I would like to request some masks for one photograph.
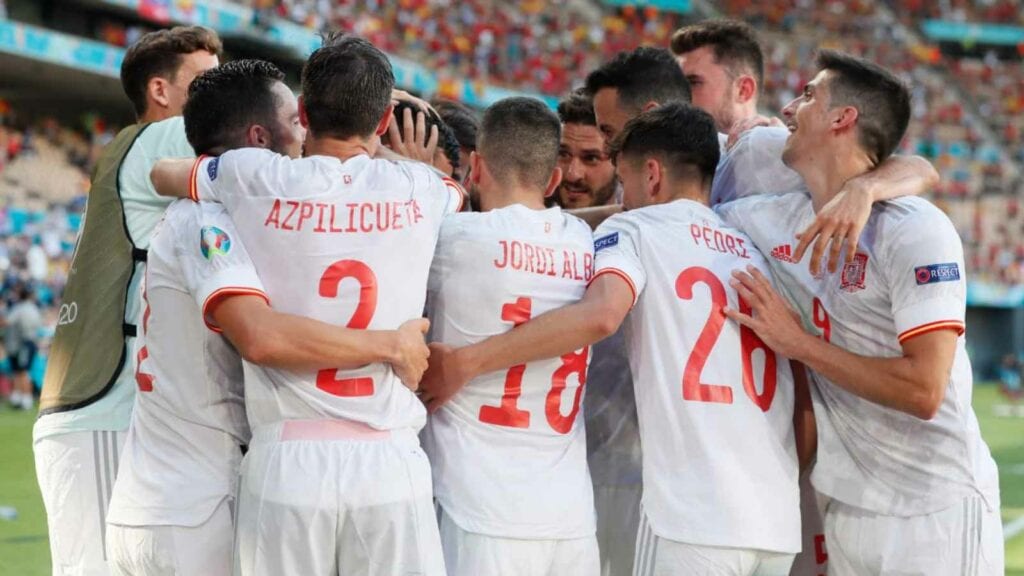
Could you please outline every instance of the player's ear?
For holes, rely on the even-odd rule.
[[[165,79],[154,75],[147,83],[147,94],[150,100],[162,107],[167,108],[170,104],[170,100],[168,92],[169,82]]]
[[[642,112],[646,112],[658,107],[660,104],[657,102],[653,101],[649,101],[643,106],[642,111]]]
[[[854,127],[859,116],[859,111],[854,106],[837,107],[831,111],[831,129],[836,132],[843,131]]]
[[[482,172],[482,157],[475,151],[471,151],[469,160],[470,164],[469,174],[467,176],[467,182],[474,184],[479,185]]]
[[[309,127],[308,114],[304,102],[304,98],[301,94],[298,98],[298,111],[300,124],[304,129],[308,131]]]
[[[258,124],[253,124],[248,129],[246,133],[246,147],[252,147],[269,149],[272,144],[272,140],[270,132],[264,127]]]
[[[382,136],[387,132],[389,125],[393,118],[394,106],[393,104],[389,104],[375,131],[376,136]]]
[[[645,196],[649,199],[653,200],[659,193],[663,185],[663,177],[664,175],[661,163],[653,158],[647,158],[644,163],[645,181]]]
[[[544,196],[546,198],[552,196],[561,182],[563,175],[561,168],[556,166],[553,171],[549,180]]]
[[[736,85],[737,98],[740,103],[745,103],[755,98],[757,94],[757,80],[752,76],[744,74],[739,77],[736,81],[735,87]]]

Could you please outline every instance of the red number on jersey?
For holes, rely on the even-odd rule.
[[[319,295],[326,298],[337,298],[340,283],[347,278],[352,278],[360,283],[360,297],[356,309],[346,327],[352,329],[367,329],[375,312],[377,301],[377,283],[375,274],[366,264],[355,260],[341,260],[328,267],[320,279],[319,288]],[[317,388],[335,396],[346,397],[371,396],[374,392],[374,383],[372,377],[344,378],[337,378],[338,369],[330,368],[320,370],[317,375]]]
[[[727,303],[727,293],[722,281],[707,268],[693,267],[685,270],[677,277],[676,292],[678,297],[685,300],[692,300],[694,286],[699,283],[707,285],[711,291],[712,307],[709,316],[685,365],[683,379],[683,396],[685,400],[729,404],[733,403],[733,394],[731,386],[700,383],[700,376],[724,326],[725,317],[721,310]],[[742,378],[745,391],[753,402],[766,412],[772,404],[777,386],[777,360],[775,355],[753,331],[741,326],[740,333],[742,361]],[[753,371],[753,354],[758,348],[765,352],[765,370],[763,391],[758,393],[754,382]],[[739,305],[741,312],[750,314],[750,306],[740,298]]]
[[[831,334],[831,324],[829,315],[822,302],[816,296],[813,300],[813,321],[815,325],[823,331],[821,336],[825,342],[830,342]]]
[[[561,434],[566,434],[571,430],[579,411],[583,389],[585,385],[589,346],[578,352],[572,352],[561,356],[562,364],[554,373],[551,380],[552,385],[545,399],[545,415],[550,428]],[[507,372],[500,406],[481,406],[478,419],[484,423],[515,428],[528,428],[531,420],[530,412],[518,409],[517,403],[522,393],[522,380],[527,365],[522,364],[511,367]],[[501,319],[517,326],[528,321],[532,314],[532,300],[521,296],[513,303],[503,305]],[[578,374],[579,386],[576,391],[570,412],[567,416],[561,413],[562,395],[567,386],[567,378],[573,374]]]
[[[704,384],[698,380],[724,325],[725,317],[721,310],[727,303],[726,291],[720,280],[709,269],[698,267],[685,269],[678,277],[676,283],[676,293],[679,298],[689,300],[693,298],[693,287],[698,283],[705,283],[711,291],[712,305],[709,317],[684,368],[683,385],[683,396],[685,400],[731,404],[733,400],[732,389],[728,386]]]
[[[479,413],[479,420],[485,423],[515,428],[528,428],[530,424],[530,412],[518,409],[517,403],[522,391],[521,386],[523,375],[526,368],[526,364],[519,364],[512,367],[507,371],[502,399],[500,406],[481,406]],[[530,319],[532,311],[532,299],[520,297],[513,303],[503,305],[501,319],[507,322],[512,322],[515,327],[526,322]]]
[[[141,365],[149,356],[148,350],[148,346],[143,346],[137,354],[136,363],[136,371],[135,378],[140,392],[149,392],[153,391],[155,381],[155,377],[151,374],[142,372]],[[143,335],[148,331],[148,322],[151,314],[151,310],[148,301],[147,291],[143,289],[143,299],[145,306],[142,327]]]
[[[775,395],[777,384],[777,361],[775,353],[758,337],[754,331],[742,325],[740,329],[743,367],[743,384],[748,397],[765,412],[769,410]],[[758,395],[753,376],[753,354],[756,349],[760,349],[764,352],[765,358],[763,390]],[[750,305],[740,298],[738,307],[743,314],[751,315]]]
[[[583,390],[585,385],[589,347],[585,347],[579,352],[572,352],[561,356],[562,364],[554,373],[552,377],[552,386],[546,398],[545,409],[547,420],[552,429],[561,434],[566,434],[570,432],[577,416],[580,407]],[[567,377],[574,373],[578,375],[580,385],[576,390],[571,411],[567,416],[561,414],[561,404],[563,391],[565,390]]]

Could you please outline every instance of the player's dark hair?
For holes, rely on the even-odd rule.
[[[657,156],[671,173],[678,178],[698,178],[706,190],[710,189],[719,160],[720,150],[717,131],[713,118],[707,113],[688,104],[673,103],[649,110],[630,120],[612,143],[612,151],[619,163],[625,160]]]
[[[476,149],[479,126],[479,120],[472,110],[463,104],[448,100],[436,99],[430,103],[439,114],[444,123],[451,128],[459,146],[471,151]]]
[[[495,178],[501,182],[509,184],[516,183],[545,190],[556,165],[561,133],[561,126],[556,115],[539,100],[523,97],[510,97],[495,103],[486,110],[483,117],[478,142],[478,150]]]
[[[277,113],[280,103],[272,90],[275,83],[284,80],[285,74],[271,63],[260,60],[234,60],[207,71],[195,78],[189,87],[188,97],[184,109],[184,120],[186,137],[197,154],[214,154],[222,150],[244,147],[246,134],[250,126],[258,123],[274,133],[277,127]]]
[[[390,104],[395,81],[391,65],[384,53],[362,38],[341,33],[330,33],[324,37],[323,45],[310,56],[302,71],[301,85],[309,129],[313,136],[346,139],[354,137],[371,137]]]
[[[820,50],[816,62],[819,69],[833,72],[827,84],[831,107],[842,106],[852,106],[858,110],[857,126],[859,142],[876,166],[889,157],[896,148],[906,131],[911,113],[909,88],[899,77],[880,66],[866,60],[833,50]]]
[[[649,102],[664,104],[675,102],[689,103],[691,99],[690,86],[674,57],[667,50],[650,47],[641,47],[629,52],[621,52],[587,76],[585,83],[586,92],[593,97],[603,88],[617,88],[620,105],[637,113]]]
[[[200,26],[181,26],[168,29],[151,32],[144,35],[134,44],[128,48],[121,65],[120,73],[122,88],[132,104],[137,116],[142,117],[146,111],[148,82],[155,77],[161,77],[173,82],[180,68],[184,56],[203,50],[219,57],[222,52],[222,44],[215,31]]]
[[[562,124],[578,124],[590,126],[597,126],[596,118],[594,110],[592,98],[583,88],[573,91],[558,104],[557,108],[557,112]]]
[[[759,92],[764,83],[764,57],[756,33],[752,27],[746,23],[738,20],[717,19],[704,21],[676,30],[671,40],[671,51],[678,56],[706,46],[712,49],[716,62],[726,68],[734,79],[744,72],[754,75],[757,82]]]
[[[431,111],[426,114],[426,129],[425,138],[429,139],[430,128],[436,125],[438,129],[438,145],[456,172],[459,168],[459,143],[453,131],[442,119],[439,115]],[[400,99],[394,109],[394,121],[398,122],[400,127],[406,109],[410,109],[415,120],[416,114],[422,111],[419,106],[407,100]],[[383,138],[387,139],[389,135],[385,134]]]

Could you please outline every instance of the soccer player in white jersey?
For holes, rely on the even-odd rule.
[[[811,196],[799,193],[749,198],[722,206],[724,219],[744,229],[763,252],[772,252],[771,270],[784,300],[767,284],[761,272],[736,273],[736,285],[752,307],[752,314],[730,309],[729,316],[752,328],[780,353],[805,363],[813,372],[819,456],[812,478],[815,488],[832,499],[825,515],[830,574],[845,576],[874,574],[993,575],[1003,574],[1003,549],[997,471],[971,408],[972,375],[964,341],[965,286],[962,244],[950,221],[938,208],[919,198],[898,199],[874,206],[857,251],[837,272],[811,270],[787,257],[792,236],[838,193],[841,183],[876,166],[890,154],[904,134],[910,115],[909,90],[896,76],[874,64],[836,52],[822,51],[818,58],[819,73],[783,111],[790,133],[783,160],[802,176]],[[810,332],[805,332],[787,309],[786,301],[797,310]]]
[[[148,33],[127,50],[121,69],[122,86],[137,115],[138,123],[125,129],[118,138],[133,138],[126,153],[116,158],[105,155],[99,166],[115,171],[104,190],[95,176],[65,295],[66,313],[56,331],[43,387],[40,416],[33,427],[33,446],[37,477],[46,511],[53,574],[108,575],[105,539],[106,514],[135,397],[133,349],[135,325],[141,309],[138,287],[145,271],[144,256],[153,231],[170,201],[155,194],[148,175],[157,158],[191,156],[193,152],[185,136],[181,115],[190,81],[199,73],[218,65],[221,43],[214,31],[199,27],[180,27]],[[115,255],[134,262],[123,266],[124,282],[103,267]],[[123,225],[101,226],[114,203],[123,213]],[[103,338],[94,329],[97,323],[117,326],[113,342]],[[72,293],[79,287],[98,295],[94,301],[76,301]],[[114,360],[103,366],[97,357],[110,354]],[[92,233],[89,220],[101,228]],[[137,136],[127,135],[141,129]]]
[[[590,349],[583,347],[565,355],[480,375],[450,397],[434,397],[432,389],[422,389],[422,398],[433,413],[425,431],[425,447],[432,463],[442,542],[449,576],[599,575],[599,563],[591,482],[587,467],[586,435],[580,410]],[[431,269],[427,311],[432,324],[431,341],[461,347],[509,330],[537,315],[580,300],[593,273],[593,239],[589,225],[556,207],[545,209],[544,200],[557,188],[562,172],[556,167],[560,132],[559,119],[538,100],[518,97],[496,102],[483,114],[476,151],[471,155],[470,188],[483,210],[450,216],[444,221]]]
[[[797,449],[794,434],[794,385],[789,363],[766,347],[753,333],[725,320],[723,306],[743,306],[727,283],[731,268],[748,263],[766,270],[765,261],[742,233],[724,224],[706,204],[719,151],[711,116],[684,104],[670,104],[645,113],[628,123],[618,141],[617,165],[628,211],[607,220],[595,233],[596,273],[582,300],[539,317],[507,333],[452,351],[434,349],[423,386],[455,386],[478,374],[571,351],[608,336],[625,320],[643,447],[643,513],[633,574],[739,574],[786,575],[800,544]]]
[[[385,55],[363,39],[332,35],[308,60],[303,70],[300,118],[307,131],[304,159],[295,160],[258,149],[237,150],[194,163],[175,161],[158,164],[152,177],[159,191],[180,194],[190,188],[194,199],[219,201],[226,207],[253,259],[274,309],[358,329],[393,329],[422,315],[431,258],[443,216],[461,208],[462,190],[423,164],[372,159],[391,118],[392,69]],[[444,566],[433,508],[430,468],[416,435],[427,419],[424,406],[387,364],[374,363],[352,370],[328,366],[313,371],[265,369],[246,362],[245,404],[254,439],[242,467],[235,560],[236,572],[245,576],[291,574],[328,575],[340,573],[443,575]]]
[[[314,368],[332,362],[354,367],[380,359],[372,341],[386,338],[401,342],[404,335],[414,358],[426,368],[426,348],[420,326],[408,326],[404,333],[382,332],[369,334],[271,311],[256,272],[228,215],[220,205],[183,200],[171,206],[152,239],[144,291],[145,313],[137,349],[136,378],[139,390],[108,515],[108,553],[114,574],[231,574],[234,497],[242,447],[250,441],[242,398],[242,363],[236,348],[249,360],[270,366]],[[295,97],[282,82],[284,74],[270,63],[240,59],[206,72],[192,83],[184,114],[186,132],[198,154],[215,154],[244,146],[263,147],[298,158],[303,138]],[[204,322],[227,335],[227,340],[204,326]]]

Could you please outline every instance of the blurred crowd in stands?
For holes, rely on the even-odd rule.
[[[0,99],[0,288],[0,399],[6,398],[18,408],[31,409],[33,404],[32,394],[24,394],[17,387],[19,376],[25,376],[38,386],[42,379],[47,344],[57,320],[61,298],[85,204],[91,166],[113,133],[91,117],[83,119],[82,127],[74,131],[51,120],[29,125],[20,124]]]
[[[725,16],[747,19],[759,31],[767,60],[762,112],[775,115],[813,74],[813,52],[820,47],[837,48],[866,56],[902,74],[913,85],[914,117],[901,151],[929,158],[940,171],[943,181],[932,197],[952,218],[964,240],[969,274],[972,279],[1008,286],[1024,284],[1024,216],[1020,204],[1019,176],[1013,166],[1024,164],[1024,44],[1015,60],[1002,60],[990,52],[971,57],[950,57],[925,40],[918,28],[923,18],[940,18],[959,21],[1024,24],[1024,11],[1019,0],[819,0],[725,0],[715,3]],[[589,0],[567,0],[555,3],[533,0],[233,0],[256,9],[256,18],[281,17],[315,30],[338,28],[362,35],[392,54],[407,57],[437,71],[443,97],[447,80],[470,80],[561,96],[579,85],[587,72],[619,51],[645,44],[666,46],[673,31],[683,24],[681,17],[652,8],[614,8]],[[50,121],[25,126],[13,121],[11,111],[0,100],[0,269],[6,300],[13,299],[14,285],[26,285],[52,327],[79,220],[91,162],[114,132],[96,118],[84,118],[74,131]],[[101,41],[127,46],[150,28],[104,21],[95,33]],[[0,317],[14,303],[0,301]]]

